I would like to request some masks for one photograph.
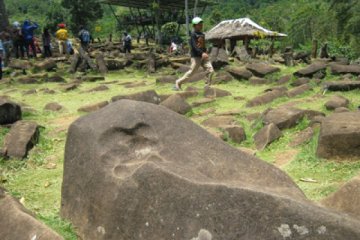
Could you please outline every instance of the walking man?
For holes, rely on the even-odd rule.
[[[203,19],[197,17],[192,20],[194,30],[191,35],[190,43],[191,51],[191,66],[189,71],[181,78],[176,81],[174,88],[175,91],[180,91],[182,84],[186,82],[192,76],[196,73],[200,66],[203,67],[206,72],[207,79],[206,82],[206,86],[211,86],[212,77],[214,70],[210,61],[209,56],[207,52],[205,41],[205,35],[202,31],[203,27]]]

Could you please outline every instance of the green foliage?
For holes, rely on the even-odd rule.
[[[69,12],[71,17],[70,20],[70,28],[74,31],[72,32],[77,32],[79,31],[81,26],[86,26],[91,29],[94,25],[95,21],[99,19],[103,16],[103,10],[101,4],[96,0],[62,0],[61,4],[64,8],[68,9]]]

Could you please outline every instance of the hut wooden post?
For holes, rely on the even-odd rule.
[[[232,53],[234,50],[237,44],[237,40],[233,39],[230,39],[230,52]]]

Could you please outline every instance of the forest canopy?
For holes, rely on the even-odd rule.
[[[316,39],[322,44],[328,42],[331,49],[338,54],[345,55],[352,58],[356,58],[360,56],[360,17],[360,1],[353,0],[243,0],[218,0],[219,4],[207,9],[203,16],[206,20],[207,29],[213,26],[221,20],[245,17],[249,17],[263,26],[275,31],[287,33],[289,37],[281,44],[286,45],[290,45],[300,49],[309,49],[312,41]],[[7,11],[11,21],[20,21],[29,18],[51,28],[61,21],[69,22],[74,32],[79,25],[88,25],[88,27],[94,29],[98,26],[101,30],[100,34],[104,35],[125,30],[118,27],[115,19],[112,15],[111,9],[106,5],[99,4],[97,0],[78,0],[74,1],[64,0],[5,0]],[[120,8],[115,9],[117,14],[123,14],[127,10]]]

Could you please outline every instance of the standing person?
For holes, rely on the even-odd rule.
[[[64,23],[62,23],[58,25],[59,29],[56,33],[56,37],[58,41],[59,46],[59,50],[60,54],[67,54],[67,46],[68,36],[68,32]]]
[[[30,58],[29,48],[31,47],[33,55],[32,57],[36,57],[36,49],[34,41],[34,31],[40,26],[35,22],[33,23],[29,20],[25,20],[22,29],[22,34],[24,38],[25,43],[25,47],[28,59],[29,58]]]
[[[3,44],[1,38],[0,41],[0,81],[2,78],[3,73],[2,68],[3,62],[2,62],[5,50],[4,49]]]
[[[191,34],[190,44],[191,50],[191,67],[189,71],[181,78],[176,81],[174,88],[177,91],[181,90],[181,85],[185,82],[192,76],[194,75],[200,66],[202,66],[206,72],[207,77],[206,86],[211,86],[212,77],[214,70],[210,61],[209,56],[207,52],[205,41],[205,35],[202,31],[203,27],[203,19],[197,17],[192,20],[194,30]]]
[[[10,28],[8,26],[5,30],[0,33],[0,38],[2,41],[4,53],[3,51],[3,63],[5,66],[9,63],[11,55],[11,50],[13,45],[12,40],[12,32]]]
[[[21,58],[24,58],[24,54],[25,42],[21,29],[21,24],[17,21],[13,23],[13,35],[12,33],[13,41],[13,50],[15,54],[15,57],[18,58],[21,56]],[[20,56],[19,54],[20,52]]]
[[[125,53],[131,53],[132,43],[132,39],[130,35],[131,34],[129,34],[126,32],[124,32],[123,43]]]
[[[80,38],[81,43],[81,47],[86,51],[87,51],[90,43],[92,39],[92,37],[90,33],[86,28],[82,26],[80,31],[78,35],[79,40]]]
[[[43,46],[44,52],[44,56],[45,58],[50,57],[52,57],[51,46],[51,36],[49,32],[48,28],[45,28],[42,35]]]

